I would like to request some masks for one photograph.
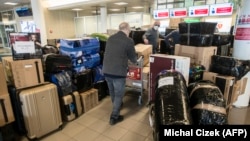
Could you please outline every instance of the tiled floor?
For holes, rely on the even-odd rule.
[[[65,125],[62,130],[56,131],[46,136],[39,139],[39,140],[44,141],[106,141],[153,141],[152,130],[149,124],[148,112],[147,101],[147,97],[145,93],[143,96],[144,101],[142,105],[138,105],[138,99],[136,94],[132,95],[131,94],[124,97],[124,105],[121,111],[121,114],[124,115],[124,121],[120,122],[113,126],[109,125],[109,117],[112,106],[111,104],[110,97],[108,96],[102,100],[100,102],[97,106],[88,112],[82,115],[76,119],[66,124]],[[229,113],[229,124],[250,124],[250,106],[245,108],[232,108]],[[21,137],[18,141],[28,141],[27,137]]]

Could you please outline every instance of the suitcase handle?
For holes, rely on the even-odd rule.
[[[3,113],[6,124],[8,121],[7,113],[4,102],[4,99],[0,99],[0,101]]]
[[[38,83],[41,83],[40,75],[39,70],[38,62],[36,60],[35,62],[36,70],[38,79]]]

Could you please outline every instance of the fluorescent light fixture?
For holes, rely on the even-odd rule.
[[[84,10],[79,8],[75,8],[71,10],[78,11]]]
[[[134,6],[136,7],[131,7],[135,9],[140,9],[144,7],[140,6]]]
[[[113,4],[120,5],[127,5],[129,3],[123,2],[118,2]]]
[[[19,3],[10,2],[6,2],[3,4],[10,5],[17,5]]]
[[[100,13],[100,11],[92,11],[92,13]]]
[[[108,9],[111,11],[120,11],[120,9]]]

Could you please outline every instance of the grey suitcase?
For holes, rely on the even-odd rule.
[[[39,138],[49,133],[58,129],[61,129],[62,125],[62,120],[60,111],[60,107],[58,95],[57,88],[55,84],[50,83],[48,84],[40,85],[38,86],[22,90],[19,95],[21,103],[22,103],[21,106],[23,114],[25,126],[27,130],[27,136],[30,140],[31,139]]]

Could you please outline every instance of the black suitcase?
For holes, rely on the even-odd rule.
[[[183,45],[194,46],[201,47],[205,46],[203,47],[211,46],[212,44],[213,39],[213,35],[205,34],[201,35],[203,34],[181,34],[180,37],[180,44]]]
[[[108,94],[109,96],[109,91],[108,86],[106,81],[105,80],[103,81],[99,81],[98,83],[94,83],[94,88],[98,90],[98,99],[99,101],[106,97]]]
[[[89,90],[92,88],[93,88],[93,73],[91,69],[86,69],[86,70],[80,73],[74,73],[72,76],[73,90],[78,90],[76,91],[83,92]]]
[[[192,124],[192,122],[189,103],[189,99],[187,91],[187,88],[185,80],[183,76],[180,72],[176,71],[164,70],[158,74],[157,78],[157,82],[155,87],[156,91],[155,108],[156,116],[155,114],[156,119],[156,123],[163,125],[187,125]]]
[[[131,30],[130,35],[129,33],[129,38],[130,36],[133,40],[135,44],[135,45],[141,43],[145,44],[144,43],[143,38],[142,39],[143,34],[147,31],[141,30]]]
[[[190,100],[190,106],[192,109],[191,114],[192,112],[193,123],[196,125],[226,125],[228,121],[227,119],[226,102],[221,91],[220,90],[213,82],[206,80],[207,81],[202,80],[189,84],[188,89]]]
[[[170,51],[170,46],[166,44],[165,40],[160,40],[160,53],[165,54],[170,54],[171,50]]]
[[[43,56],[44,68],[45,66],[44,71],[47,73],[52,73],[59,72],[63,70],[72,70],[72,61],[70,57],[65,55],[57,54],[47,54]]]
[[[187,91],[187,88],[185,80],[183,76],[180,72],[177,71],[163,70],[158,75],[156,79],[155,94],[155,101],[150,106],[150,113],[149,117],[151,125],[153,128],[153,135],[154,139],[158,141],[159,135],[159,127],[162,125],[191,125],[193,121],[192,120],[191,112],[190,110],[189,99]]]
[[[27,131],[25,126],[24,119],[21,106],[22,103],[20,102],[19,95],[20,91],[18,90],[13,86],[9,85],[8,87],[8,91],[10,95],[11,104],[12,104],[13,111],[15,118],[15,122],[14,120],[13,125],[14,129],[18,134],[23,135],[27,134]]]

